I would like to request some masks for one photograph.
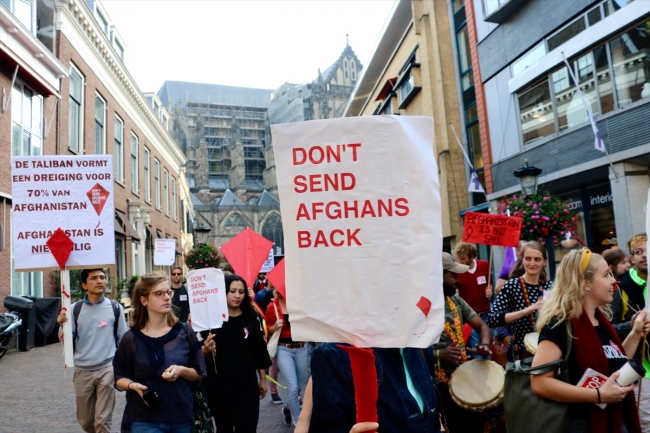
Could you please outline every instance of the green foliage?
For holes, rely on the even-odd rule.
[[[507,215],[508,209],[511,216],[519,216],[523,219],[521,238],[528,241],[533,240],[543,242],[549,237],[553,238],[553,243],[557,243],[559,238],[563,237],[567,229],[573,230],[577,222],[577,217],[572,215],[568,207],[568,202],[564,202],[557,198],[551,196],[548,191],[542,191],[532,196],[518,195],[509,196],[500,202],[498,210],[501,215]]]
[[[198,244],[198,246],[189,252],[186,257],[186,265],[191,269],[196,269],[212,267],[217,268],[219,267],[221,261],[221,257],[216,247],[208,244]]]

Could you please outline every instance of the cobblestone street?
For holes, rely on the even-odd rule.
[[[64,374],[63,368],[62,345],[52,344],[44,347],[37,347],[30,351],[21,353],[9,352],[0,361],[0,393],[2,400],[0,404],[0,433],[62,433],[81,432],[75,416],[74,391],[72,381],[73,371],[69,370]],[[284,424],[280,411],[280,405],[273,405],[268,394],[260,405],[260,419],[257,432],[270,433],[290,433],[292,429]],[[118,432],[125,403],[124,393],[118,392],[114,414],[112,432]],[[285,399],[284,389],[279,389],[281,396]]]

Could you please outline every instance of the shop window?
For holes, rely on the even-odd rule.
[[[511,68],[513,77],[521,73],[540,59],[546,54],[546,49],[545,44],[541,43],[530,50],[519,59],[512,64]]]
[[[641,99],[650,97],[650,20],[615,39],[610,42],[610,47],[614,73],[616,92],[618,99],[618,107],[622,108]]]
[[[123,134],[124,125],[122,120],[117,116],[115,117],[114,132],[114,172],[116,181],[122,183],[124,182],[124,163]]]
[[[572,23],[551,37],[547,39],[548,50],[551,51],[561,45],[581,32],[585,30],[586,26],[585,17],[581,16]]]
[[[70,87],[69,94],[69,141],[68,143],[69,149],[78,154],[83,154],[83,99],[84,79],[80,72],[75,67],[71,67],[69,82]]]
[[[553,87],[557,110],[559,127],[560,131],[579,125],[589,120],[582,100],[570,76],[566,66],[564,66],[552,74]],[[598,96],[596,91],[593,68],[592,53],[587,54],[570,63],[572,69],[583,95],[587,102],[589,108],[594,116],[599,115],[599,111]]]
[[[139,180],[138,171],[139,165],[138,158],[139,160],[138,141],[138,137],[132,133],[131,136],[131,191],[135,194],[139,194]]]
[[[607,113],[615,109],[615,105],[609,61],[608,62],[606,46],[597,47],[593,52],[594,61],[596,69],[596,74],[598,78],[597,82],[600,101],[601,110],[603,114]]]
[[[106,134],[105,130],[106,116],[106,102],[98,95],[96,95],[95,104],[95,154],[99,155],[105,153],[105,147]]]
[[[11,137],[12,148],[11,153],[12,156],[23,156],[42,155],[42,120],[43,100],[41,96],[37,95],[21,83],[17,81],[12,89],[11,102],[11,118],[12,122]]]
[[[156,209],[160,210],[161,208],[160,185],[160,165],[159,161],[156,158],[154,161],[154,181]]]
[[[145,200],[147,203],[151,203],[151,182],[150,175],[151,177],[150,168],[150,152],[145,146],[144,151],[144,159],[143,163],[144,173],[144,178]]]
[[[529,144],[537,140],[555,133],[555,118],[548,81],[545,80],[534,85],[518,95],[521,127],[522,131],[524,144]]]

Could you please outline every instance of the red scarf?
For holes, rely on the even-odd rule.
[[[580,371],[584,371],[589,367],[607,376],[612,374],[599,337],[587,314],[583,309],[583,314],[576,320],[572,322],[573,348]],[[589,405],[590,432],[595,433],[618,433],[622,431],[623,420],[627,421],[627,427],[630,433],[641,433],[637,409],[633,392],[629,392],[621,403],[609,404],[603,411],[595,405]],[[623,345],[610,322],[598,308],[595,315],[601,327],[612,341],[624,352]]]

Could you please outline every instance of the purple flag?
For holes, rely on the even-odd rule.
[[[507,280],[512,269],[516,261],[516,248],[512,247],[506,247],[504,262],[501,270],[499,274],[499,278]]]

